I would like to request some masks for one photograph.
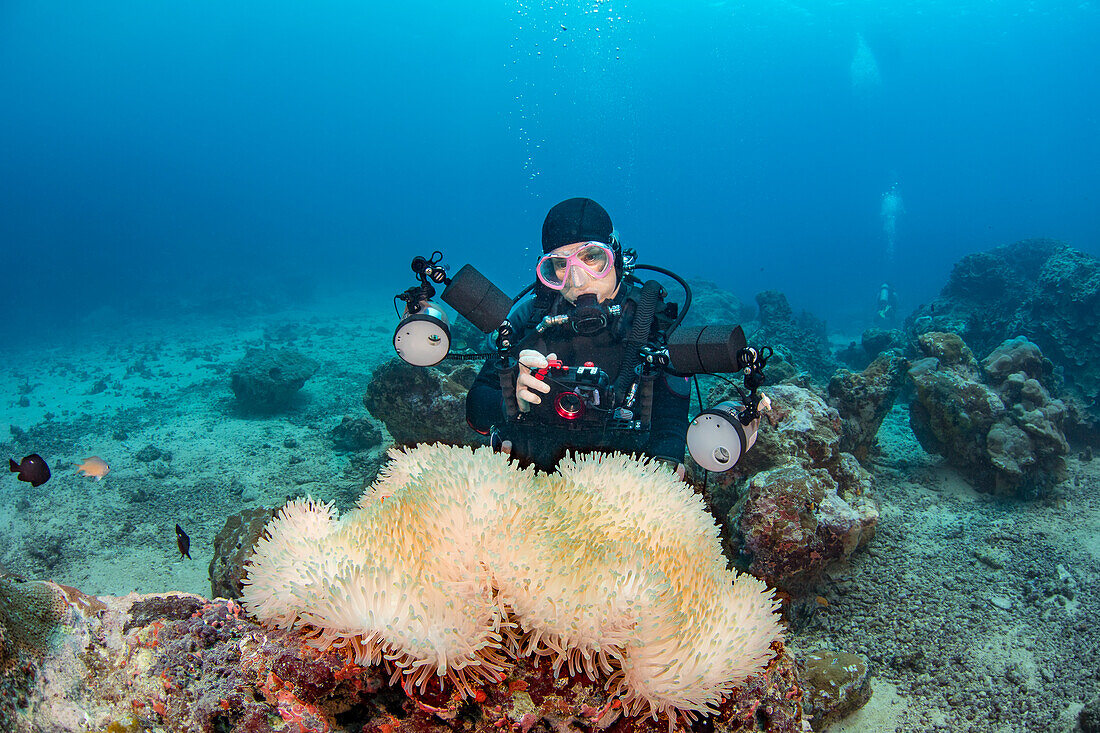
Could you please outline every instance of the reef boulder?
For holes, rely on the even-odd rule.
[[[809,654],[803,662],[803,672],[806,688],[803,704],[814,730],[823,730],[857,710],[867,703],[871,696],[870,677],[867,660],[860,655],[836,652],[825,649],[819,649]]]
[[[908,373],[916,389],[910,408],[910,425],[925,451],[942,455],[980,490],[1003,494],[1035,494],[1064,479],[1065,472],[1064,456],[1070,451],[1062,426],[1067,411],[1063,402],[1052,397],[1045,383],[1050,381],[1050,366],[1034,343],[1021,336],[1001,343],[980,365],[958,334],[931,332],[918,337],[925,358],[915,361]]]
[[[253,553],[254,547],[261,536],[267,524],[277,512],[279,507],[257,507],[244,510],[228,517],[223,527],[214,540],[214,553],[208,568],[212,597],[235,599],[240,597],[242,593],[241,579],[245,576],[247,562]]]
[[[938,299],[917,309],[906,321],[906,331],[913,344],[921,334],[932,332],[956,332],[977,355],[988,354],[1005,340],[1022,335],[1034,343],[1055,365],[1066,395],[1070,398],[1067,426],[1088,433],[1094,441],[1100,419],[1100,330],[1095,326],[1100,320],[1100,259],[1079,251],[1062,242],[1049,239],[1029,239],[965,257],[956,264]]]
[[[880,512],[870,495],[874,479],[852,454],[842,451],[843,425],[839,412],[828,404],[821,395],[804,387],[784,383],[765,390],[772,404],[764,414],[755,444],[732,470],[708,477],[707,489],[712,511],[723,519],[727,554],[739,565],[793,597],[805,597],[826,571],[847,560],[857,550],[872,539]],[[720,386],[710,393],[712,403],[732,397]],[[691,476],[701,485],[701,469],[691,462]]]
[[[231,388],[240,407],[249,412],[277,412],[290,406],[294,397],[319,367],[317,362],[292,349],[267,349],[249,348],[244,356],[231,370]]]
[[[756,295],[759,312],[760,329],[756,333],[753,340],[772,347],[779,361],[791,365],[795,371],[807,371],[818,383],[827,381],[840,365],[830,351],[825,323],[804,310],[796,315],[784,294],[777,291],[764,291]],[[769,379],[775,381],[776,371],[783,371],[781,364],[769,364]]]
[[[849,558],[856,549],[863,546],[873,537],[879,514],[876,504],[860,490],[846,492],[830,472],[821,468],[810,468],[791,462],[781,467],[762,472],[751,479],[744,501],[730,515],[731,524],[736,521],[740,536],[740,553],[749,560],[748,571],[795,598],[805,596],[817,583],[826,569]],[[865,473],[849,455],[850,463],[847,467],[855,477]]]
[[[366,730],[405,733],[454,730],[457,721],[470,721],[476,730],[596,730],[664,733],[669,724],[644,718],[629,718],[601,685],[582,676],[555,676],[549,664],[523,656],[497,682],[481,685],[473,699],[439,692],[438,685],[412,696],[388,684],[390,673],[380,666],[360,667],[336,652],[320,652],[306,644],[300,631],[267,629],[246,616],[235,601],[174,593],[159,595],[91,598],[92,603],[66,605],[64,626],[53,621],[42,628],[48,639],[36,656],[0,674],[0,728],[11,733],[146,730],[359,733]],[[750,733],[762,724],[775,733],[803,732],[801,698],[802,688],[798,665],[778,640],[766,667],[731,694],[709,721],[717,733]],[[50,589],[49,599],[64,599],[65,593]],[[0,594],[0,610],[9,601]]]
[[[909,362],[897,352],[891,351],[879,356],[861,372],[852,372],[846,369],[838,370],[829,382],[828,391],[831,405],[836,408],[841,418],[842,431],[840,449],[855,456],[864,466],[870,462],[870,455],[876,444],[876,436],[885,416],[890,410],[902,386]]]
[[[441,442],[449,444],[474,446],[487,444],[487,439],[470,428],[465,419],[465,397],[477,374],[476,366],[466,363],[448,370],[435,367],[423,368],[410,365],[394,357],[374,372],[363,400],[364,405],[373,416],[384,424],[396,444],[407,446],[428,442]]]

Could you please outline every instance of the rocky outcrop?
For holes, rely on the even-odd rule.
[[[382,443],[382,434],[369,417],[354,417],[345,415],[331,433],[334,445],[337,450],[347,452],[358,452],[367,451],[378,446]]]
[[[1086,431],[1093,442],[1100,419],[1100,329],[1095,328],[1100,319],[1100,260],[1054,239],[1029,239],[965,257],[956,264],[948,282],[937,299],[917,309],[906,321],[907,334],[914,343],[921,334],[932,332],[956,332],[977,356],[987,355],[1003,341],[1021,335],[1037,345],[1044,355],[1057,367],[1066,395],[1072,398],[1068,415],[1077,431]]]
[[[214,540],[214,553],[208,568],[212,597],[234,599],[240,598],[242,594],[242,580],[246,574],[246,563],[253,553],[254,546],[262,535],[265,527],[275,514],[279,508],[258,507],[244,510],[228,517],[224,525]]]
[[[816,393],[803,387],[784,384],[766,389],[772,407],[765,412],[754,446],[730,472],[708,476],[708,497],[715,515],[723,520],[727,555],[743,568],[796,599],[806,597],[829,568],[843,562],[872,539],[879,514],[870,492],[874,480],[853,455],[842,450],[843,426],[840,414]],[[712,403],[731,398],[724,387],[711,391]],[[698,484],[702,484],[701,469],[692,462],[691,477]]]
[[[803,662],[803,669],[806,691],[803,701],[805,711],[814,730],[822,730],[853,713],[868,702],[872,694],[867,660],[858,654],[840,653],[825,649],[819,649],[809,654]]]
[[[885,417],[890,410],[901,388],[909,362],[896,352],[888,352],[879,356],[861,372],[853,373],[844,368],[835,373],[828,386],[829,402],[838,412],[841,418],[841,451],[853,454],[862,464],[869,465],[871,453],[875,446],[877,433]]]
[[[389,687],[390,672],[378,667],[360,668],[337,654],[320,652],[304,643],[299,632],[265,628],[252,621],[235,601],[205,599],[191,594],[139,595],[97,598],[98,609],[73,609],[64,629],[55,629],[42,656],[21,666],[19,676],[6,675],[0,702],[0,720],[5,731],[115,731],[158,730],[249,733],[271,733],[282,730],[317,733],[454,731],[459,723],[481,730],[546,730],[667,731],[668,722],[627,718],[600,685],[582,677],[554,677],[549,665],[522,659],[495,684],[480,685],[472,699],[462,700],[450,689],[441,692],[433,680],[423,694],[408,695],[399,687]],[[784,733],[802,732],[801,687],[797,666],[779,641],[767,668],[733,693],[710,721],[719,733],[746,733],[762,729]]]
[[[410,446],[424,442],[441,442],[457,445],[484,445],[488,441],[468,426],[465,415],[465,397],[477,374],[477,367],[468,363],[446,370],[434,367],[414,367],[395,357],[374,372],[363,400],[368,411],[385,425],[396,444]]]
[[[910,425],[925,451],[942,455],[980,490],[1001,494],[1028,495],[1039,494],[1065,477],[1064,456],[1070,451],[1062,427],[1066,412],[1063,402],[1052,398],[1049,390],[1050,368],[1036,345],[1022,336],[1002,343],[980,365],[958,334],[933,332],[920,335],[919,343],[925,358],[915,361],[908,373],[917,391],[910,407]]]
[[[777,362],[784,362],[793,366],[795,370],[808,372],[819,383],[827,382],[839,365],[831,353],[824,323],[805,311],[796,316],[785,295],[776,291],[766,291],[756,295],[759,312],[760,328],[753,337],[753,346],[770,345],[778,357]],[[782,371],[782,365],[769,363],[769,381],[774,384],[780,377],[776,370]]]
[[[294,397],[319,367],[317,362],[291,349],[265,349],[249,348],[244,356],[231,370],[231,388],[241,409],[250,412],[269,413],[284,410],[290,406]]]
[[[904,333],[899,330],[892,330],[876,328],[866,329],[862,334],[860,343],[850,342],[848,346],[838,352],[837,357],[853,371],[862,371],[874,360],[885,352],[893,350],[904,353],[907,345]]]
[[[781,467],[762,472],[751,480],[744,502],[731,512],[730,523],[736,521],[740,534],[740,553],[748,559],[747,571],[794,597],[806,596],[830,566],[848,559],[856,549],[864,545],[873,537],[878,518],[878,509],[874,502],[860,491],[846,491],[828,470],[809,468],[791,461]],[[850,461],[851,479],[866,474],[849,454],[845,454]]]
[[[743,324],[756,319],[758,309],[750,304],[745,304],[734,294],[709,281],[693,280],[688,281],[692,291],[692,303],[683,323],[684,326],[698,326],[712,324]]]

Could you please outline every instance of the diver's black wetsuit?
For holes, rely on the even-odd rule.
[[[566,451],[616,450],[624,452],[639,452],[677,464],[684,462],[689,396],[687,379],[667,372],[659,375],[654,382],[652,414],[649,432],[565,429],[563,423],[526,421],[522,423],[509,423],[506,417],[499,377],[499,358],[491,357],[483,366],[466,398],[467,421],[474,429],[486,435],[496,425],[503,439],[512,440],[514,455],[550,472]],[[514,343],[521,349],[534,349],[545,355],[553,353],[567,366],[580,366],[589,361],[606,372],[612,384],[616,381],[625,350],[624,339],[630,334],[638,289],[625,281],[611,304],[623,305],[622,316],[610,317],[608,327],[591,336],[577,335],[568,325],[537,334],[529,321],[535,309],[535,299],[525,301],[515,308],[508,318],[515,331]],[[569,314],[575,307],[559,296],[547,315]],[[656,318],[653,328],[659,327]]]

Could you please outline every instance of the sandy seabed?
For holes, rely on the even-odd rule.
[[[0,441],[17,461],[32,451],[45,457],[54,472],[51,481],[36,489],[8,474],[0,483],[0,569],[26,578],[49,578],[93,594],[151,593],[176,590],[210,596],[208,570],[214,539],[228,514],[306,494],[347,507],[356,501],[379,450],[365,456],[337,451],[330,433],[344,415],[361,416],[371,370],[391,357],[394,316],[391,303],[364,299],[335,301],[264,315],[189,315],[186,319],[121,322],[107,312],[89,318],[66,335],[4,345],[0,353]],[[882,517],[871,547],[828,578],[821,592],[827,604],[801,625],[789,644],[796,655],[824,647],[869,657],[875,691],[868,705],[831,731],[1071,731],[1082,704],[1097,695],[1100,603],[1095,591],[1100,569],[1100,462],[1070,457],[1068,479],[1042,500],[1003,499],[977,493],[952,469],[922,451],[908,427],[905,405],[896,405],[884,424],[874,473]],[[287,414],[258,417],[240,412],[230,388],[230,370],[249,347],[293,348],[321,364]],[[101,482],[76,474],[75,465],[92,454],[104,458],[112,469]],[[179,558],[174,527],[178,522],[191,537],[191,560]]]

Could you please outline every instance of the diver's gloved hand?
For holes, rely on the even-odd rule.
[[[550,390],[550,385],[535,377],[533,373],[538,370],[547,367],[549,360],[556,360],[556,355],[552,353],[546,356],[535,350],[526,349],[521,351],[518,358],[519,366],[516,382],[516,398],[520,412],[528,412],[533,404],[541,404],[540,394],[547,394]]]

